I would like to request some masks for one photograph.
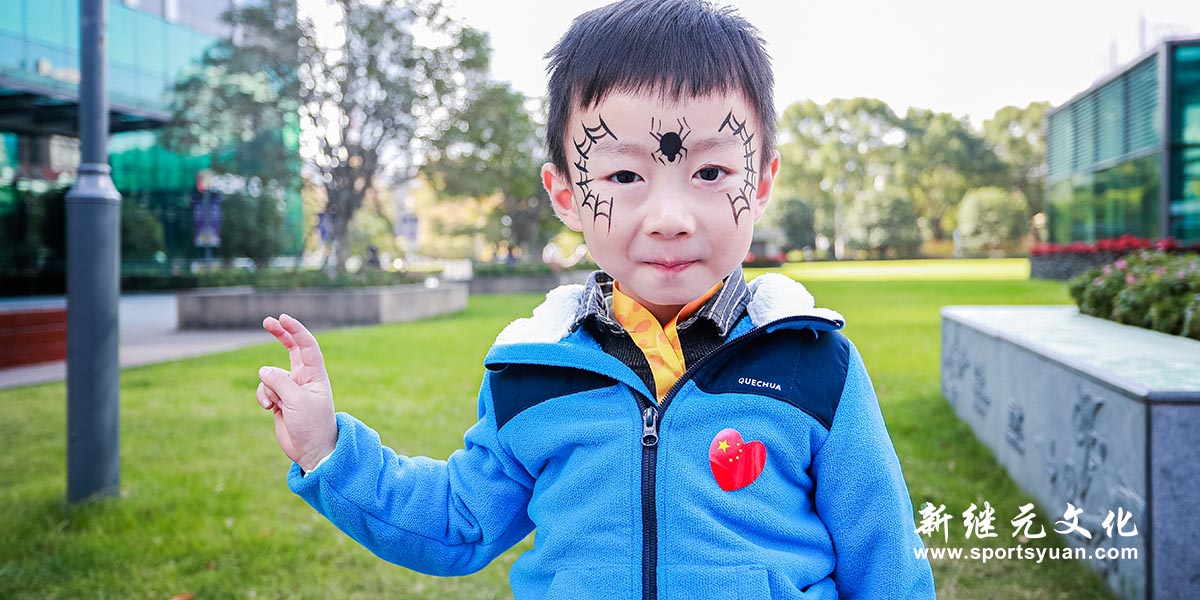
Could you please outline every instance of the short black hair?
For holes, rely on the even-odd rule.
[[[714,93],[740,92],[753,111],[761,129],[757,132],[763,148],[761,167],[765,171],[773,151],[777,118],[773,98],[773,72],[759,31],[730,7],[718,7],[704,0],[622,0],[580,15],[547,56],[549,106],[546,139],[552,163],[564,176],[569,172],[565,148],[567,122],[572,106],[584,109],[601,101],[613,90],[637,94],[643,91],[659,92],[671,100]]]

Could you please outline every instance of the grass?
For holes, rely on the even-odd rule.
[[[0,390],[0,598],[169,598],[182,593],[197,598],[510,598],[506,572],[529,539],[474,576],[449,579],[422,576],[383,562],[341,534],[286,489],[287,461],[274,443],[269,417],[253,400],[257,365],[287,363],[282,349],[268,344],[216,355],[122,371],[122,499],[72,507],[65,505],[65,387],[61,383]],[[809,283],[819,305],[836,308],[848,318],[847,333],[861,349],[871,373],[914,500],[945,504],[959,526],[966,506],[986,499],[997,509],[998,525],[1015,515],[1016,507],[1029,501],[939,395],[939,307],[947,304],[1066,303],[1062,285],[1016,278],[1008,261],[983,264],[976,279],[937,280],[809,276],[828,265],[789,265],[785,271]],[[494,336],[510,319],[526,314],[541,298],[536,295],[473,297],[466,313],[415,323],[331,331],[320,334],[339,407],[369,422],[397,452],[444,457],[461,444],[462,432],[474,421],[481,360]],[[1073,562],[992,561],[944,561],[933,562],[940,598],[1109,598],[1101,582],[1084,565]],[[953,528],[949,545],[975,544]],[[1055,517],[1039,508],[1049,531]],[[925,268],[944,273],[949,267],[931,263]],[[998,545],[1009,544],[1005,522]],[[993,265],[1008,275],[987,271]]]

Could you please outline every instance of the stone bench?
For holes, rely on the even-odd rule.
[[[317,329],[415,320],[465,310],[467,306],[468,288],[467,284],[443,282],[434,288],[419,284],[379,287],[258,291],[250,287],[239,287],[192,291],[178,294],[179,329],[240,329],[259,328],[265,316],[286,313]]]
[[[1093,535],[1091,541],[1078,534],[1060,535],[1071,547],[1098,548],[1137,548],[1137,559],[1087,560],[1115,592],[1125,598],[1194,598],[1200,588],[1200,564],[1195,546],[1200,536],[1200,342],[1078,314],[1074,306],[1031,307],[955,306],[942,308],[941,390],[960,418],[969,424],[1009,473],[1037,502],[1049,536],[1069,503],[1083,510],[1078,523]],[[1136,537],[1108,536],[1101,521],[1120,508],[1133,514],[1125,529],[1138,528]]]

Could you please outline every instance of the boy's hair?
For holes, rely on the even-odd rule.
[[[567,120],[573,106],[584,109],[598,103],[614,90],[628,93],[657,92],[674,102],[686,96],[702,96],[714,92],[740,92],[756,115],[760,129],[757,134],[762,146],[761,167],[765,171],[773,151],[777,118],[773,100],[773,74],[760,32],[729,7],[718,7],[704,0],[624,0],[581,14],[547,56],[549,77],[549,109],[546,139],[552,163],[564,176],[569,172],[565,144],[568,128]]]

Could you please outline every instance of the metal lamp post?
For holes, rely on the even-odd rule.
[[[68,302],[67,377],[68,404],[67,411],[67,500],[72,503],[103,496],[119,496],[119,379],[118,342],[120,197],[111,180],[107,156],[109,121],[106,75],[106,0],[81,0],[81,81],[79,89],[79,130],[81,157],[77,182],[67,196],[67,298]]]

